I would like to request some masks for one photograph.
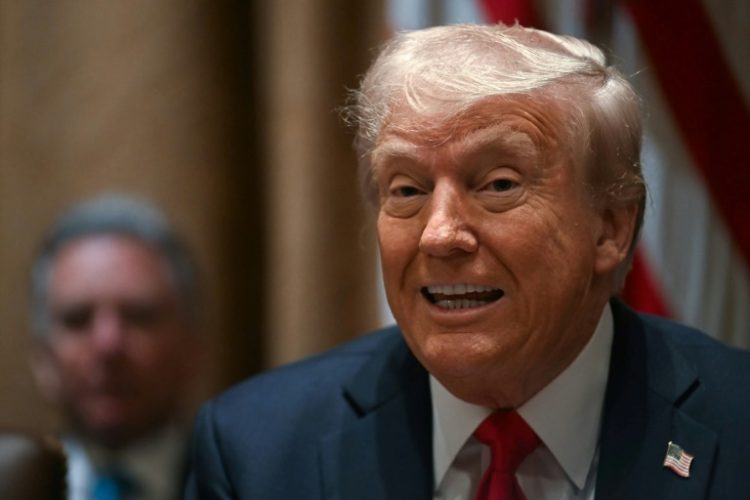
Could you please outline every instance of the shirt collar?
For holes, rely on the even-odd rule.
[[[127,472],[144,490],[144,498],[173,498],[177,496],[186,448],[186,437],[181,428],[169,425],[115,453],[106,450],[87,439],[77,439],[71,436],[63,440],[69,462],[69,482],[80,485],[75,489],[87,488],[95,478],[97,469],[115,467]]]
[[[613,320],[610,307],[607,303],[593,335],[572,363],[551,382],[517,410],[550,451],[572,482],[579,488],[583,488],[596,451],[609,367],[613,334]],[[433,451],[435,480],[438,485],[454,459],[476,428],[492,411],[488,408],[470,404],[454,396],[430,374],[433,416]]]

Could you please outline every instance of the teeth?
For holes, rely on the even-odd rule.
[[[487,292],[496,290],[496,288],[481,285],[467,284],[458,284],[454,285],[436,285],[427,287],[427,291],[431,294],[450,295],[462,295],[467,293],[482,292]]]
[[[461,299],[456,300],[441,300],[436,302],[436,305],[441,308],[453,310],[458,309],[465,309],[478,307],[490,303],[488,301]]]
[[[462,284],[438,285],[433,285],[422,289],[426,299],[441,308],[449,310],[476,308],[488,304],[497,300],[503,296],[504,292],[500,289],[482,285],[460,283]]]

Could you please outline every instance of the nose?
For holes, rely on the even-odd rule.
[[[427,220],[420,239],[420,250],[432,256],[445,257],[457,253],[471,253],[477,250],[478,242],[477,238],[469,223],[469,208],[464,198],[458,190],[447,187],[436,187],[432,194],[427,215]]]
[[[92,338],[94,346],[97,352],[106,356],[113,356],[119,354],[124,350],[126,333],[123,320],[116,311],[100,311],[96,316],[93,323]]]

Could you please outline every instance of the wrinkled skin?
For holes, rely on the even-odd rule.
[[[529,100],[519,99],[485,103],[468,118],[420,130],[421,117],[402,111],[385,127],[372,154],[373,172],[379,195],[377,229],[388,302],[409,346],[423,365],[459,398],[493,408],[518,407],[570,365],[592,334],[612,290],[614,268],[625,258],[633,230],[635,208],[595,207],[586,191],[583,174],[574,163],[561,131],[561,110]],[[426,291],[426,287],[457,284],[478,285],[494,289],[493,300],[463,309],[441,308]]]

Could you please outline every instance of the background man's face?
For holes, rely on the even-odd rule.
[[[98,235],[85,237],[68,243],[57,254],[49,276],[48,301],[50,312],[49,353],[58,378],[58,397],[77,428],[110,446],[122,445],[161,424],[171,415],[180,398],[189,371],[191,335],[187,332],[178,311],[178,303],[164,262],[158,254],[137,240],[121,236]]]
[[[568,365],[591,336],[609,292],[597,277],[597,244],[604,222],[591,207],[580,174],[563,151],[559,120],[552,110],[530,100],[519,101],[485,104],[464,121],[443,126],[444,138],[426,140],[428,132],[404,132],[400,126],[418,124],[419,117],[406,113],[398,114],[382,134],[373,154],[374,174],[380,196],[378,231],[387,297],[395,317],[415,355],[441,382],[463,399],[488,406],[503,407],[520,405]]]

